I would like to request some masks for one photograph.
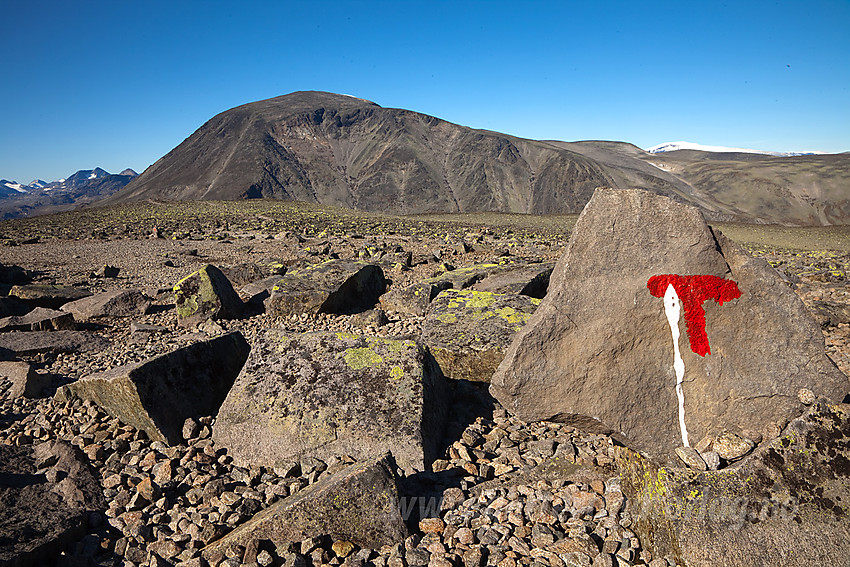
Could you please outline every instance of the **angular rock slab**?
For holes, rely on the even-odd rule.
[[[352,313],[372,308],[386,289],[386,283],[382,269],[377,265],[359,261],[335,260],[328,261],[287,272],[272,289],[271,295],[265,301],[266,311],[274,315],[287,317],[293,315],[325,313]]]
[[[92,295],[89,291],[80,288],[49,285],[28,284],[26,285],[16,285],[11,288],[9,295],[36,307],[44,307],[52,309],[57,309],[66,303]]]
[[[425,314],[431,302],[443,291],[449,289],[465,289],[475,285],[479,282],[504,274],[515,272],[526,264],[509,259],[505,259],[498,262],[482,263],[447,271],[439,275],[405,287],[391,290],[381,297],[381,303],[386,309],[421,316]],[[487,289],[483,291],[498,292],[494,289]]]
[[[62,306],[61,310],[72,314],[78,322],[100,317],[125,317],[145,315],[149,312],[152,303],[151,298],[135,288],[125,290],[116,290],[100,293],[81,299],[67,303]]]
[[[399,312],[412,314],[418,316],[424,316],[430,304],[440,292],[452,288],[451,282],[438,282],[434,283],[424,282],[418,282],[405,287],[391,290],[380,298],[381,305],[386,309]]]
[[[533,263],[507,271],[494,274],[485,278],[471,286],[474,290],[496,293],[513,293],[541,299],[546,296],[554,263]]]
[[[257,465],[271,466],[279,462],[310,455],[325,460],[333,456],[350,455],[357,459],[373,458],[390,451],[405,472],[422,471],[436,457],[437,445],[441,439],[445,415],[444,380],[435,364],[413,340],[393,340],[342,333],[309,333],[289,337],[277,330],[269,330],[255,339],[248,361],[220,408],[212,431],[216,446],[225,447],[236,463],[246,466]]]
[[[29,356],[44,353],[89,352],[103,349],[109,346],[109,341],[98,335],[82,331],[73,331],[61,330],[59,331],[16,331],[0,333],[0,351],[10,351],[19,356]]]
[[[671,333],[662,298],[654,297],[646,287],[650,277],[666,274],[717,276],[735,281],[742,296],[721,305],[707,300],[703,305],[711,354],[701,357],[691,350],[685,325],[679,320],[679,346],[685,369],[683,389],[685,422],[691,445],[710,432],[725,429],[733,431],[756,430],[771,438],[776,427],[801,414],[804,408],[796,394],[803,387],[830,401],[841,401],[850,389],[850,382],[826,355],[821,331],[802,303],[765,261],[750,257],[731,241],[710,229],[697,209],[645,191],[598,189],[578,219],[566,251],[555,266],[548,293],[533,317],[517,336],[492,380],[491,393],[510,411],[524,420],[560,420],[587,429],[602,429],[625,438],[632,448],[647,452],[661,462],[675,462],[674,448],[682,445]]]
[[[541,300],[521,295],[498,294],[468,289],[464,290],[451,290],[442,291],[430,305],[423,323],[421,340],[430,350],[445,376],[455,379],[463,379],[479,382],[489,382],[517,331],[525,325],[539,305]]]
[[[37,307],[28,313],[18,316],[12,316],[0,319],[0,332],[11,331],[39,331],[62,330],[76,330],[75,319],[71,313],[41,307]]]
[[[215,414],[240,371],[251,348],[240,333],[233,332],[210,340],[196,343],[139,363],[120,367],[85,377],[68,385],[71,392],[78,397],[93,401],[110,415],[146,432],[150,439],[175,444],[182,442],[182,428],[186,419]]]
[[[623,489],[630,502],[632,528],[640,538],[642,546],[650,550],[654,557],[672,557],[680,566],[707,567],[722,564],[727,567],[765,567],[779,565],[810,565],[846,567],[850,556],[850,405],[819,403],[803,416],[790,422],[780,436],[765,444],[737,467],[717,471],[697,472],[679,468],[661,468],[648,459],[627,448],[616,447],[616,462],[620,469]]]
[[[377,461],[373,460],[355,464],[302,489],[295,494],[270,506],[222,538],[210,544],[202,550],[202,555],[212,563],[234,544],[248,547],[253,540],[265,540],[281,547],[315,537],[329,535],[336,541],[350,541],[364,548],[376,549],[403,541],[407,534],[405,524],[400,512],[398,491],[391,465],[386,457]]]
[[[205,320],[212,319],[234,319],[240,317],[243,311],[243,303],[227,278],[217,267],[208,264],[179,281],[173,288],[178,319],[178,323],[182,326],[191,326]]]
[[[8,380],[11,384],[7,393],[10,398],[26,397],[33,398],[39,396],[42,390],[50,385],[51,381],[49,375],[36,373],[32,367],[28,362],[18,361],[0,361],[0,379]]]
[[[78,449],[64,442],[54,441],[38,445],[34,448],[30,446],[18,447],[0,445],[0,508],[3,512],[0,516],[0,565],[12,565],[16,567],[38,567],[55,564],[64,548],[76,541],[86,533],[88,513],[105,509],[101,486],[85,455]]]

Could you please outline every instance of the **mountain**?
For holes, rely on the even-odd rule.
[[[64,179],[48,183],[38,179],[25,186],[15,182],[0,180],[0,219],[38,215],[69,210],[110,196],[128,184],[137,174],[131,170],[126,170],[120,174],[111,174],[100,168],[89,170],[81,170]]]
[[[762,154],[783,157],[824,154],[823,152],[811,151],[789,152],[778,152],[720,146],[712,146],[699,144],[691,142],[680,141],[660,144],[647,149],[646,151],[652,154],[683,150],[693,150],[709,152],[728,153],[745,153]]]
[[[329,93],[306,91],[243,105],[215,116],[103,204],[149,199],[170,200],[229,200],[263,198],[297,200],[393,214],[488,211],[539,214],[580,212],[596,186],[641,187],[699,206],[709,219],[796,224],[833,224],[850,222],[850,196],[847,192],[850,155],[777,157],[737,152],[725,153],[685,150],[651,154],[628,143],[601,141],[570,142],[529,140],[490,131],[472,129],[408,110],[385,108],[367,100]],[[764,159],[782,160],[782,168],[775,170]]]

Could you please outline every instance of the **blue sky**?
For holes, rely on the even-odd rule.
[[[356,95],[384,106],[410,109],[472,127],[490,129],[528,138],[569,140],[602,139],[626,141],[644,147],[675,140],[778,151],[809,150],[850,151],[850,1],[766,2],[573,2],[567,1],[395,2],[225,2],[211,1],[77,2],[32,0],[2,3],[0,42],[0,177],[26,183],[37,177],[50,181],[96,165],[115,173],[129,166],[141,172],[214,115],[238,105],[301,90],[320,90]]]

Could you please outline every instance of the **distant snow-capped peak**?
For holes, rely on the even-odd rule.
[[[647,149],[646,152],[655,154],[680,150],[695,150],[709,152],[740,153],[748,153],[768,155],[783,157],[806,155],[822,154],[825,152],[811,151],[787,152],[778,152],[741,148],[704,145],[691,142],[681,141],[660,144]]]

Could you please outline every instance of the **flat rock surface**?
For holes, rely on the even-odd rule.
[[[109,342],[99,335],[83,331],[61,330],[63,331],[34,331],[30,332],[18,331],[9,332],[0,334],[0,349],[11,351],[19,355],[33,355],[43,353],[55,354],[60,353],[96,351],[107,347]]]
[[[145,315],[151,307],[151,299],[138,289],[119,289],[98,293],[91,296],[70,302],[62,306],[62,310],[72,314],[77,321],[83,321],[99,317],[128,317]]]
[[[61,286],[37,284],[14,285],[9,292],[9,296],[14,297],[33,306],[45,307],[53,309],[57,309],[67,302],[82,298],[92,294],[90,291],[81,288]]]
[[[378,456],[390,450],[402,469],[409,472],[422,471],[435,458],[445,413],[441,376],[420,346],[410,340],[394,340],[344,333],[316,333],[293,335],[272,330],[255,338],[248,361],[220,409],[212,438],[242,465],[267,465],[311,455],[324,459],[349,455],[360,459]]]

